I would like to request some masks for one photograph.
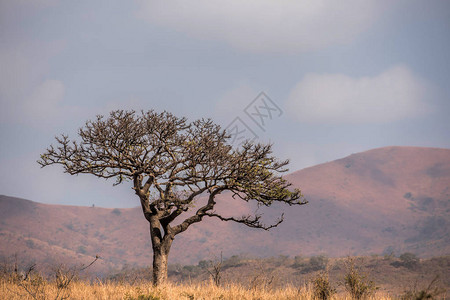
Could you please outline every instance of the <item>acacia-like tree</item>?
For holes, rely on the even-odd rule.
[[[65,172],[71,175],[85,173],[108,179],[112,178],[116,179],[115,185],[128,181],[132,182],[135,193],[139,197],[143,213],[150,226],[150,233],[153,251],[153,284],[158,285],[166,281],[167,273],[168,254],[175,236],[187,230],[190,225],[201,221],[205,216],[218,218],[223,221],[233,221],[255,228],[269,229],[276,226],[282,222],[283,216],[274,224],[266,225],[261,222],[261,215],[225,216],[215,210],[216,196],[225,191],[230,191],[235,198],[248,202],[255,201],[258,205],[269,206],[275,202],[281,202],[290,205],[299,205],[307,203],[298,189],[287,189],[291,185],[278,174],[286,171],[287,161],[279,161],[271,155],[271,145],[248,143],[237,149],[232,148],[228,143],[230,136],[210,120],[203,119],[188,123],[186,119],[177,117],[168,112],[157,113],[153,111],[141,112],[118,110],[110,113],[109,117],[98,116],[94,121],[88,121],[78,132],[80,140],[72,142],[67,135],[56,136],[57,146],[50,146],[37,162],[43,167],[55,164],[62,165]],[[185,211],[193,211],[185,219],[175,225],[171,223]],[[199,198],[203,199],[199,207],[194,208],[193,203]]]

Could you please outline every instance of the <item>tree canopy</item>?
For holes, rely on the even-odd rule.
[[[43,167],[55,164],[62,165],[65,172],[72,175],[85,173],[108,179],[115,179],[115,185],[130,181],[136,194],[139,198],[144,216],[150,222],[152,242],[154,252],[158,250],[154,245],[169,249],[174,236],[186,230],[189,226],[202,220],[205,216],[218,218],[223,221],[234,221],[255,228],[269,229],[281,223],[282,217],[274,224],[264,225],[259,214],[236,216],[224,216],[215,210],[216,196],[225,191],[230,191],[233,197],[248,202],[254,202],[261,206],[269,206],[276,202],[280,202],[290,205],[299,205],[307,203],[298,189],[290,189],[290,184],[280,174],[287,171],[288,160],[280,161],[272,155],[272,145],[246,142],[239,148],[234,148],[227,143],[231,137],[210,119],[201,119],[188,123],[186,118],[177,117],[168,112],[159,113],[152,110],[144,112],[117,110],[110,113],[109,117],[99,116],[93,121],[88,121],[78,132],[79,140],[71,140],[66,134],[56,137],[57,145],[48,148],[38,162]],[[172,222],[184,212],[190,210],[195,211],[176,226],[171,226]],[[198,209],[192,205],[200,196],[208,198]]]

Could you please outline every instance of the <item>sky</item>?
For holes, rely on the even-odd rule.
[[[57,135],[64,133],[75,139],[77,131],[86,121],[116,109],[168,111],[189,119],[210,118],[231,132],[239,132],[259,142],[273,143],[274,155],[282,159],[290,159],[290,172],[378,147],[393,146],[413,146],[450,148],[450,2],[441,0],[430,1],[406,0],[372,0],[320,1],[266,0],[116,1],[0,0],[0,194],[23,198],[44,203],[110,207],[134,207],[140,205],[129,182],[113,187],[113,183],[90,175],[69,176],[58,166],[41,168],[36,162]]]

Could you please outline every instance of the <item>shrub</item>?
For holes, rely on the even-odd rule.
[[[344,278],[344,284],[347,291],[350,295],[352,299],[365,299],[369,297],[374,294],[374,292],[378,289],[373,281],[367,279],[365,275],[360,274],[356,268],[355,264],[354,259],[349,258],[347,261],[347,272]]]
[[[35,243],[32,241],[34,240],[28,239],[26,241],[26,246],[31,249],[34,249],[35,247]]]
[[[325,255],[321,255],[319,256],[314,256],[310,257],[309,262],[298,265],[298,267],[302,267],[301,273],[303,273],[303,274],[312,272],[316,271],[325,270],[326,267],[328,263],[328,259]]]
[[[336,291],[336,289],[332,287],[330,282],[329,281],[329,277],[327,272],[321,272],[312,280],[313,288],[314,298],[323,300],[330,299],[332,296]]]
[[[401,261],[403,266],[409,269],[415,269],[419,264],[419,259],[416,255],[412,253],[407,252],[405,253],[404,253],[399,257]]]
[[[229,258],[225,260],[224,260],[223,264],[223,268],[225,269],[229,268],[238,267],[242,265],[243,265],[242,259],[241,257],[237,255],[234,255]]]
[[[137,297],[133,297],[129,292],[125,293],[124,298],[126,300],[160,300],[160,297],[152,294],[151,293],[149,294],[143,292],[140,287],[138,287],[136,288],[136,292],[138,295]]]
[[[403,267],[407,268],[411,270],[416,269],[419,265],[419,259],[415,254],[407,252],[406,252],[399,256],[400,261],[395,261],[391,263],[391,265],[397,268],[399,267]]]
[[[445,289],[441,289],[438,285],[438,281],[439,277],[438,275],[434,277],[434,278],[430,283],[425,289],[418,290],[417,288],[417,284],[415,285],[413,289],[405,292],[400,298],[400,299],[405,300],[414,300],[433,299],[437,299],[438,296],[445,292]]]
[[[67,229],[74,231],[75,231],[74,227],[72,223],[68,223],[64,225]]]
[[[326,256],[320,255],[322,256],[315,256],[311,257],[309,262],[310,268],[314,271],[319,270],[323,270],[325,269],[328,262],[328,258]]]
[[[159,300],[161,299],[157,296],[154,296],[150,294],[148,295],[144,294],[140,294],[135,298],[128,294],[126,294],[125,297],[126,300]]]
[[[222,271],[223,257],[221,252],[220,259],[216,258],[215,261],[209,260],[208,261],[204,260],[200,261],[198,265],[201,268],[206,270],[209,274],[212,280],[217,287],[218,285],[219,287],[222,276]]]
[[[406,199],[411,199],[412,197],[412,193],[410,192],[406,192],[408,193],[405,193],[403,197]]]
[[[80,245],[77,250],[78,253],[85,254],[87,253],[86,247],[82,245]]]
[[[291,267],[294,268],[300,268],[305,266],[304,258],[301,256],[299,255],[294,257],[294,262]]]
[[[119,209],[115,208],[116,209],[113,209],[111,213],[116,214],[114,215],[120,216],[121,215],[121,211]]]
[[[279,255],[278,257],[274,257],[270,259],[269,258],[269,262],[276,266],[274,267],[279,267],[285,265],[286,265],[289,260],[289,256],[285,255]]]

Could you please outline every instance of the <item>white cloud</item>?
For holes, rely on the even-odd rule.
[[[296,119],[301,122],[312,123],[379,123],[390,122],[420,115],[430,111],[430,106],[425,102],[430,90],[425,81],[417,76],[405,66],[395,66],[374,77],[353,78],[342,74],[310,74],[305,76],[292,90],[286,104],[286,110]]]
[[[357,0],[342,1],[324,0],[319,1],[267,0],[256,0],[242,1],[236,0],[222,1],[218,0],[166,1],[149,1],[141,0],[138,16],[153,24],[168,27],[195,37],[209,39],[226,41],[236,48],[252,52],[272,52],[293,53],[313,50],[326,47],[330,45],[350,42],[362,32],[370,27],[383,10],[392,6],[391,2],[376,0],[361,1]]]

